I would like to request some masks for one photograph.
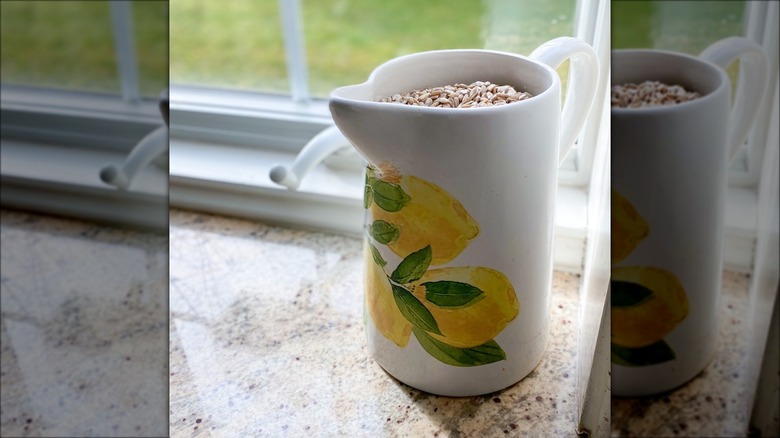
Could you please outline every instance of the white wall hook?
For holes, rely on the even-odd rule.
[[[336,126],[331,126],[318,134],[307,143],[295,159],[290,167],[280,164],[273,167],[270,172],[270,179],[277,184],[285,186],[289,189],[296,190],[307,173],[327,157],[337,152],[341,153],[346,147],[351,149],[351,145]]]

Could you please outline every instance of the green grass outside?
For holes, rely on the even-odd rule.
[[[10,83],[118,93],[119,86],[108,2],[89,1],[19,1],[1,0],[0,5],[0,30],[1,42],[0,53],[2,81]],[[163,1],[145,1],[132,4],[137,60],[139,65],[140,85],[142,94],[155,97],[168,83],[168,45],[167,41],[168,5]]]
[[[612,49],[631,48],[657,48],[693,54],[697,54],[712,43],[726,36],[741,35],[745,1],[667,1],[613,1],[611,5],[612,41]]]
[[[676,51],[690,54],[697,55],[711,44],[727,36],[739,35],[743,34],[743,21],[745,2],[741,0],[725,1],[613,1],[611,5],[612,25],[612,49],[633,48],[652,48]],[[732,96],[736,89],[736,79],[738,75],[738,61],[726,68],[732,83]]]
[[[389,1],[385,0],[301,0],[310,90],[314,95],[325,96],[335,87],[364,81],[375,67],[388,60],[404,54],[428,50],[452,48],[490,48],[527,54],[538,45],[554,36],[571,34],[575,0],[539,2],[530,0],[502,0],[487,2],[468,0]],[[172,0],[171,5],[171,80],[177,82],[203,83],[226,87],[285,92],[289,89],[277,0],[266,0],[247,2],[216,2],[208,0]]]
[[[449,48],[486,48],[526,54],[551,37],[571,34],[575,0],[538,1],[532,0],[423,0],[301,0],[310,89],[314,95],[324,96],[335,87],[364,81],[376,66],[392,58],[412,52]],[[166,85],[170,69],[170,81],[287,93],[289,88],[277,0],[173,0],[169,3],[141,1],[132,4],[142,92],[153,96]],[[2,40],[2,81],[8,82],[113,92],[119,92],[108,3],[91,1],[2,1],[0,5]],[[612,47],[656,47],[695,53],[724,36],[741,34],[744,1],[682,2],[678,1],[632,2],[612,2]]]

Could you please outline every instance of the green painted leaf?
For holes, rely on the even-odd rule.
[[[648,346],[637,348],[629,348],[616,345],[613,343],[611,346],[611,361],[619,365],[635,367],[653,365],[673,360],[677,357],[674,352],[665,341],[661,340]]]
[[[502,348],[493,340],[491,340],[479,346],[468,348],[462,348],[454,347],[433,338],[424,331],[414,326],[412,330],[415,336],[425,351],[438,360],[449,365],[464,367],[477,366],[497,362],[501,360],[506,360],[506,355]]]
[[[422,284],[426,290],[426,300],[440,307],[454,308],[470,305],[484,298],[484,293],[478,288],[467,283],[452,281],[437,281],[435,282],[427,282]]]
[[[438,325],[433,316],[427,308],[409,291],[403,287],[392,284],[392,290],[394,299],[401,313],[413,326],[432,333],[441,334]]]
[[[398,184],[389,183],[369,176],[368,181],[373,193],[373,201],[382,209],[389,212],[396,212],[402,209],[411,199]]]
[[[364,188],[364,208],[369,208],[372,203],[373,199],[373,192],[370,187],[369,185],[365,185]]]
[[[386,245],[397,239],[399,235],[399,231],[397,227],[383,220],[376,220],[369,226],[369,235],[378,242]]]
[[[616,354],[615,348],[622,349],[623,347],[616,346],[612,344],[611,358],[611,362],[614,364],[630,367],[630,366],[634,366],[633,364],[629,362],[624,359],[617,353]]]
[[[391,279],[398,283],[405,284],[418,280],[426,271],[432,259],[432,251],[430,245],[429,245],[409,255],[402,261],[391,275]]]
[[[375,263],[382,267],[384,267],[387,263],[383,258],[377,249],[373,244],[369,244],[370,249]]]
[[[635,283],[623,281],[611,281],[611,307],[627,307],[639,305],[652,298],[653,291],[641,285]]]

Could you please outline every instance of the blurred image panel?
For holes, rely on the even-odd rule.
[[[612,174],[612,263],[611,286],[612,436],[777,436],[777,403],[772,404],[763,391],[777,395],[777,355],[764,347],[777,343],[777,331],[770,329],[778,287],[777,225],[778,173],[778,3],[772,2],[718,1],[664,1],[632,2],[612,1],[611,142]]]
[[[168,303],[167,166],[168,8],[168,1],[0,1],[0,113],[3,122],[0,131],[0,225],[1,383],[0,435],[5,436],[168,436]]]

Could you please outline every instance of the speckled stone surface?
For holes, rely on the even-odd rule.
[[[500,436],[561,437],[576,435],[576,370],[579,276],[555,273],[551,311],[551,338],[543,361],[525,380],[503,391],[481,397],[453,398],[428,395],[398,382],[383,371],[367,354],[362,324],[362,245],[359,239],[314,232],[272,227],[260,223],[172,210],[170,234],[170,431],[172,436],[338,436],[361,437],[392,436]]]
[[[727,272],[723,276],[719,337],[714,358],[700,374],[685,385],[668,393],[642,398],[612,398],[612,437],[669,437],[680,436],[715,437],[738,437],[747,435],[747,408],[744,396],[744,375],[749,324],[744,320],[748,314],[748,300],[749,276]]]
[[[164,436],[167,432],[168,361],[167,352],[167,237],[133,231],[112,229],[83,222],[12,211],[2,210],[0,214],[0,235],[2,239],[0,300],[2,305],[1,366],[2,393],[0,419],[2,436]]]

